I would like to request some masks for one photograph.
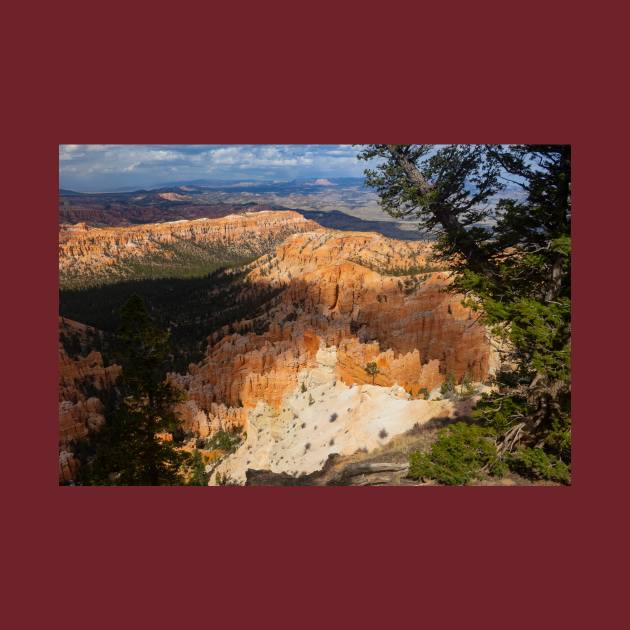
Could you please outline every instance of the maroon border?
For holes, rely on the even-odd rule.
[[[4,301],[3,453],[7,507],[4,514],[9,628],[186,627],[193,623],[303,627],[313,625],[465,627],[564,627],[578,623],[606,628],[619,626],[622,577],[617,557],[626,548],[622,459],[629,440],[623,392],[626,289],[612,274],[623,267],[629,216],[623,211],[626,156],[618,134],[627,124],[624,111],[622,49],[624,19],[604,0],[596,16],[568,2],[522,4],[512,13],[504,3],[442,4],[398,3],[385,16],[382,5],[318,6],[299,16],[297,4],[193,8],[173,7],[67,4],[7,9],[3,42],[8,67],[4,95],[9,141],[3,152]],[[58,488],[57,483],[57,160],[59,143],[138,143],[363,142],[572,142],[574,147],[574,366],[574,485],[569,488],[200,489],[192,488]],[[594,45],[579,50],[583,37]]]

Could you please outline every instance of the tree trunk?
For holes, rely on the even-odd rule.
[[[479,247],[459,221],[453,210],[445,205],[434,209],[432,213],[453,242],[457,244],[459,252],[463,254],[469,262],[473,264],[477,270],[488,273],[489,269],[485,263],[483,253]],[[409,183],[418,188],[423,195],[430,191],[431,187],[415,163],[408,157],[395,145],[387,145],[389,151],[393,158],[403,171]]]
[[[562,265],[563,257],[559,254],[555,259],[552,266],[549,285],[545,294],[545,301],[549,302],[555,300],[560,293],[562,286]]]

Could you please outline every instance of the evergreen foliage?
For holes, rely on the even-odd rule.
[[[507,457],[507,462],[511,470],[533,480],[548,480],[560,483],[566,484],[570,483],[570,470],[567,464],[556,456],[548,453],[541,448],[521,447]]]
[[[168,353],[168,333],[160,329],[150,317],[143,301],[134,295],[121,311],[121,324],[116,337],[115,359],[124,369],[118,383],[119,401],[113,413],[109,414],[102,429],[91,436],[93,455],[80,469],[80,482],[87,485],[178,485],[182,483],[180,468],[187,457],[175,449],[173,443],[159,438],[161,433],[174,431],[180,426],[172,406],[181,399],[179,393],[165,381],[165,364]]]
[[[218,449],[226,452],[227,453],[231,453],[235,451],[243,440],[242,431],[241,427],[237,427],[232,431],[219,430],[207,443],[207,448],[212,449]]]
[[[369,362],[365,367],[364,369],[366,373],[372,377],[372,384],[374,384],[375,376],[380,373],[380,371],[376,363],[374,362]]]
[[[465,398],[473,396],[476,392],[471,376],[467,373],[460,379],[460,388],[459,392],[461,397]]]
[[[201,278],[169,278],[123,282],[95,288],[60,291],[60,315],[90,325],[104,332],[102,349],[109,350],[109,339],[118,327],[122,307],[135,294],[144,300],[151,315],[159,325],[170,330],[171,349],[168,364],[168,371],[185,371],[191,362],[200,361],[204,354],[209,335],[238,320],[255,315],[265,304],[279,293],[281,289],[249,284],[245,279],[245,270],[220,269]],[[76,344],[69,339],[69,350],[76,352]]]
[[[191,454],[189,466],[190,476],[187,485],[196,486],[208,486],[210,475],[206,472],[205,467],[201,453],[196,450]]]
[[[221,241],[213,243],[198,242],[173,235],[173,242],[164,242],[153,239],[151,243],[153,250],[138,257],[126,256],[122,250],[113,263],[103,268],[90,269],[80,265],[65,268],[60,274],[60,285],[63,290],[78,290],[105,286],[117,282],[172,278],[187,278],[202,277],[223,267],[238,267],[249,263],[265,252],[272,251],[278,243],[291,233],[288,229],[278,234],[264,238],[252,238],[237,244]]]
[[[396,217],[415,217],[421,220],[420,228],[436,234],[438,257],[452,266],[454,278],[452,289],[466,295],[465,304],[473,309],[501,343],[505,367],[496,377],[497,392],[486,394],[474,413],[478,422],[498,432],[497,455],[521,472],[525,463],[543,479],[545,474],[568,484],[569,475],[550,471],[560,468],[570,471],[571,303],[570,269],[571,239],[571,150],[569,145],[368,145],[361,155],[362,159],[381,158],[378,167],[366,170],[368,185],[376,188],[385,211]],[[507,181],[519,194],[497,200]],[[537,449],[554,459],[551,466],[540,465],[543,456],[525,449]]]
[[[494,438],[494,433],[491,429],[476,425],[459,422],[441,431],[436,442],[429,453],[413,453],[410,457],[410,467],[408,476],[415,479],[434,480],[446,485],[465,485],[475,479],[482,478],[482,469],[490,469],[494,472],[502,472],[501,468],[496,468],[497,453]]]
[[[446,376],[444,381],[440,387],[440,392],[442,396],[446,398],[452,397],[456,394],[455,382],[455,378],[453,374],[449,372]]]

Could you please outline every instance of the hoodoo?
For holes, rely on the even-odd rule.
[[[416,397],[441,385],[448,373],[458,382],[463,378],[483,382],[495,364],[485,328],[478,324],[470,310],[461,305],[462,297],[446,291],[450,274],[433,262],[430,243],[395,241],[376,234],[318,231],[293,235],[276,248],[274,255],[262,257],[252,264],[247,279],[283,288],[258,318],[234,323],[237,332],[228,335],[228,327],[210,338],[205,359],[183,375],[171,374],[170,379],[186,393],[186,402],[179,408],[186,427],[203,435],[242,426],[247,430],[262,408],[275,415],[317,367],[323,352],[332,351],[335,360],[328,366],[331,382],[343,387],[364,386],[373,382],[364,366],[373,361],[379,369],[374,380],[375,388],[395,388],[396,396]],[[435,415],[426,408],[419,415],[410,404],[406,428]],[[381,412],[387,415],[388,401],[385,396]],[[446,411],[434,408],[435,414]],[[343,417],[343,410],[334,412]]]

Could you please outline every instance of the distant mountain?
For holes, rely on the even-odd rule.
[[[389,237],[405,240],[417,240],[423,237],[414,224],[393,220],[380,210],[376,195],[363,187],[363,178],[318,178],[278,182],[232,182],[224,188],[212,188],[199,185],[203,180],[195,180],[197,184],[181,182],[176,186],[167,186],[150,190],[142,189],[129,192],[83,193],[64,189],[60,190],[59,209],[59,224],[85,223],[95,227],[109,227],[201,218],[214,218],[255,210],[293,210],[327,228],[367,232],[374,231]]]
[[[60,188],[59,196],[74,196],[89,195],[91,199],[102,197],[112,197],[117,198],[121,195],[147,195],[159,193],[176,191],[191,195],[197,195],[211,192],[232,192],[277,193],[311,193],[316,190],[334,187],[360,189],[364,187],[364,178],[327,178],[299,179],[288,181],[279,181],[275,180],[263,181],[239,180],[197,180],[170,182],[142,189],[123,188],[109,191],[79,192],[67,189]]]
[[[150,187],[150,190],[155,191],[175,188],[184,190],[190,194],[200,193],[209,191],[224,192],[291,193],[311,192],[315,189],[337,186],[344,187],[363,188],[365,179],[361,177],[320,177],[322,178],[296,179],[287,181],[269,180],[254,181],[250,180],[205,180],[201,179],[169,182]]]
[[[154,190],[168,188],[168,189],[183,187],[191,189],[198,189],[224,187],[228,187],[241,184],[250,185],[255,185],[258,183],[265,183],[248,180],[234,180],[218,179],[214,180],[206,179],[195,179],[193,180],[176,180],[165,182],[160,182],[148,187],[149,189]]]

